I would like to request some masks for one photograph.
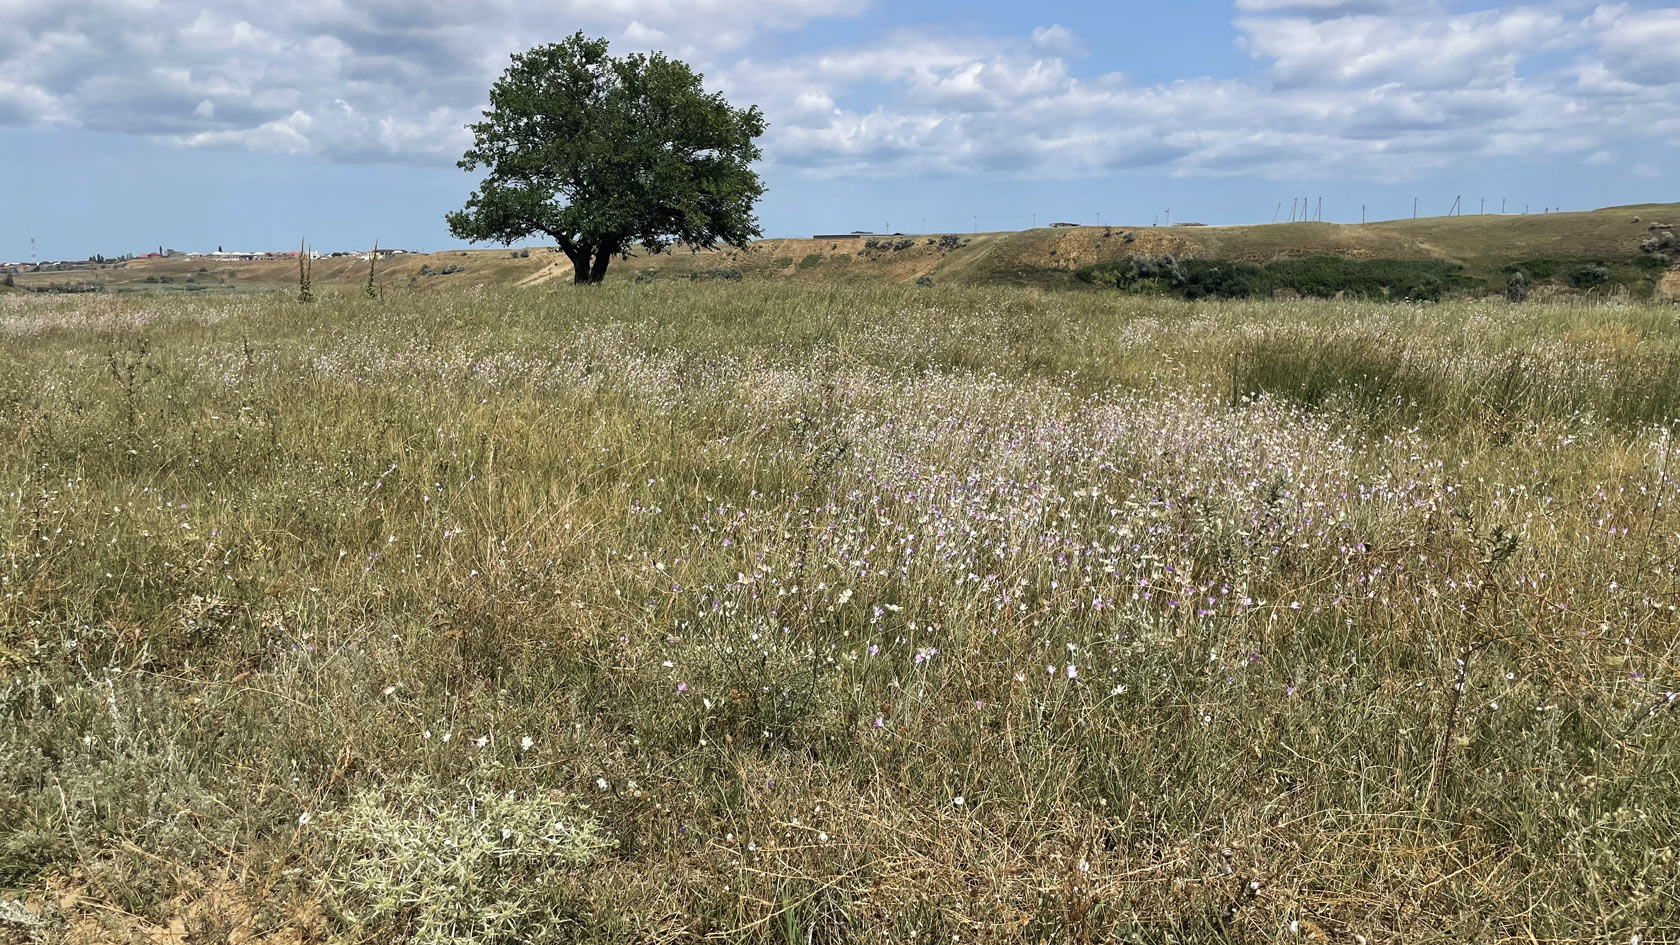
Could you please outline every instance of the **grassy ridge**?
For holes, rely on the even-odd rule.
[[[1434,264],[1458,273],[1457,291],[1467,295],[1501,294],[1514,267],[1561,293],[1574,293],[1569,276],[1588,267],[1607,266],[1610,283],[1595,290],[1598,296],[1618,290],[1647,299],[1668,261],[1640,251],[1654,224],[1680,224],[1680,204],[1654,204],[1572,213],[1432,218],[1354,225],[1311,223],[1216,227],[1078,227],[977,234],[933,234],[914,237],[762,240],[743,250],[639,256],[615,263],[608,276],[614,281],[690,279],[725,273],[749,280],[846,285],[912,284],[925,277],[940,285],[1002,285],[1043,288],[1080,288],[1079,271],[1125,265],[1133,255],[1169,255],[1210,265],[1268,267],[1279,262],[1331,258],[1396,267]],[[123,267],[89,271],[19,274],[20,284],[35,287],[93,280],[116,292],[166,293],[267,291],[295,288],[296,261],[223,262],[181,259],[136,260]],[[523,256],[504,249],[396,257],[379,263],[379,282],[391,290],[439,290],[571,280],[572,266],[554,250],[536,249]],[[317,261],[314,277],[318,286],[360,287],[366,280],[366,262],[350,256]],[[452,266],[464,269],[446,276],[422,274]]]
[[[203,940],[730,942],[969,941],[1598,941],[1657,940],[1680,911],[1672,838],[1680,834],[1679,518],[1670,423],[1680,414],[1673,311],[1650,306],[1191,304],[1118,294],[684,284],[354,299],[8,297],[0,318],[0,881],[21,891],[43,933],[109,938],[177,926]]]

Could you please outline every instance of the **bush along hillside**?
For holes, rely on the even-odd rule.
[[[1468,275],[1460,264],[1443,260],[1362,259],[1327,256],[1276,259],[1264,265],[1215,259],[1176,259],[1169,254],[1154,256],[1132,254],[1126,260],[1094,264],[1075,271],[1079,280],[1092,285],[1125,289],[1135,292],[1177,295],[1187,300],[1260,298],[1291,294],[1306,297],[1409,301],[1437,301],[1445,295],[1484,289],[1486,283]]]
[[[1664,252],[1652,251],[1641,255],[1621,258],[1556,259],[1542,258],[1519,260],[1503,267],[1503,274],[1512,279],[1519,273],[1532,284],[1549,284],[1569,287],[1582,294],[1607,294],[1617,291],[1625,291],[1637,298],[1649,298],[1670,264],[1670,258]]]

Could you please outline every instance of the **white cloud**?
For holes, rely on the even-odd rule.
[[[1050,55],[1070,57],[1078,57],[1086,54],[1085,46],[1070,30],[1057,24],[1035,28],[1031,33],[1032,44],[1038,49]]]
[[[311,0],[286,5],[248,0],[88,0],[74,5],[0,1],[0,124],[67,123],[98,130],[155,136],[189,147],[242,147],[323,154],[344,161],[435,162],[462,150],[464,122],[476,116],[490,83],[506,64],[509,53],[583,29],[593,35],[612,35],[631,48],[660,48],[696,62],[719,58],[768,31],[797,29],[820,17],[857,15],[869,0],[561,0],[539,4],[510,0],[464,4],[442,0]]]
[[[1558,13],[1520,7],[1502,11],[1458,16],[1420,16],[1414,13],[1397,16],[1344,16],[1318,20],[1296,17],[1254,17],[1238,20],[1246,46],[1254,56],[1272,61],[1271,75],[1278,84],[1289,86],[1347,84],[1371,86],[1397,82],[1411,88],[1447,88],[1504,81],[1515,76],[1519,62],[1530,55],[1565,42],[1573,27]]]
[[[1598,59],[1607,74],[1617,80],[1635,85],[1654,87],[1680,85],[1680,9],[1637,11],[1624,4],[1598,7],[1586,22],[1598,35]]]
[[[12,30],[0,34],[0,123],[64,123],[157,137],[186,146],[317,153],[335,160],[448,163],[460,154],[487,87],[512,52],[581,28],[632,49],[660,48],[697,64],[732,99],[761,105],[771,121],[766,156],[777,165],[823,174],[1009,173],[1022,176],[1077,177],[1147,166],[1185,175],[1307,176],[1326,172],[1391,180],[1500,156],[1560,153],[1593,163],[1601,150],[1680,138],[1680,11],[1603,5],[1589,11],[1565,0],[1457,14],[1430,0],[1234,0],[1238,35],[1257,65],[1251,77],[1214,79],[1188,72],[1178,81],[1139,85],[1118,72],[1080,71],[1085,48],[1073,31],[1054,23],[1017,36],[954,36],[931,29],[894,33],[851,47],[824,46],[815,28],[816,51],[783,61],[744,55],[765,31],[803,29],[824,17],[854,15],[868,6],[859,0],[490,0],[473,6],[434,0],[306,0],[288,7],[254,0],[88,0],[78,5],[0,2]]]

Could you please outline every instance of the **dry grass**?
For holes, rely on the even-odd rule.
[[[326,297],[309,307],[274,298],[6,298],[0,319],[0,876],[43,922],[0,921],[14,940],[736,942],[1659,941],[1680,913],[1673,838],[1680,833],[1679,463],[1673,458],[1680,328],[1661,307],[1192,305],[1092,294],[687,284]]]

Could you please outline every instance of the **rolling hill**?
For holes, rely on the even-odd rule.
[[[1569,293],[1571,277],[1585,267],[1604,268],[1609,281],[1602,290],[1661,297],[1680,297],[1680,277],[1668,255],[1642,251],[1644,241],[1680,226],[1680,203],[1634,205],[1571,213],[1454,216],[1362,224],[1298,223],[1244,226],[1062,227],[998,233],[760,240],[746,248],[640,256],[615,263],[607,278],[613,281],[684,278],[765,279],[817,283],[910,283],[929,278],[936,284],[999,284],[1047,288],[1090,289],[1080,278],[1081,270],[1142,256],[1264,265],[1279,259],[1329,257],[1347,260],[1436,261],[1453,265],[1467,294],[1502,291],[1511,271],[1522,269],[1542,291]],[[109,292],[267,291],[296,286],[296,260],[227,261],[178,257],[135,260],[98,269],[16,275],[19,287],[45,289],[97,285]],[[525,254],[503,249],[400,256],[380,261],[377,279],[386,290],[422,290],[508,284],[532,286],[569,282],[570,261],[553,249],[534,249]],[[367,282],[367,260],[351,256],[317,260],[312,274],[315,286],[354,288]]]

